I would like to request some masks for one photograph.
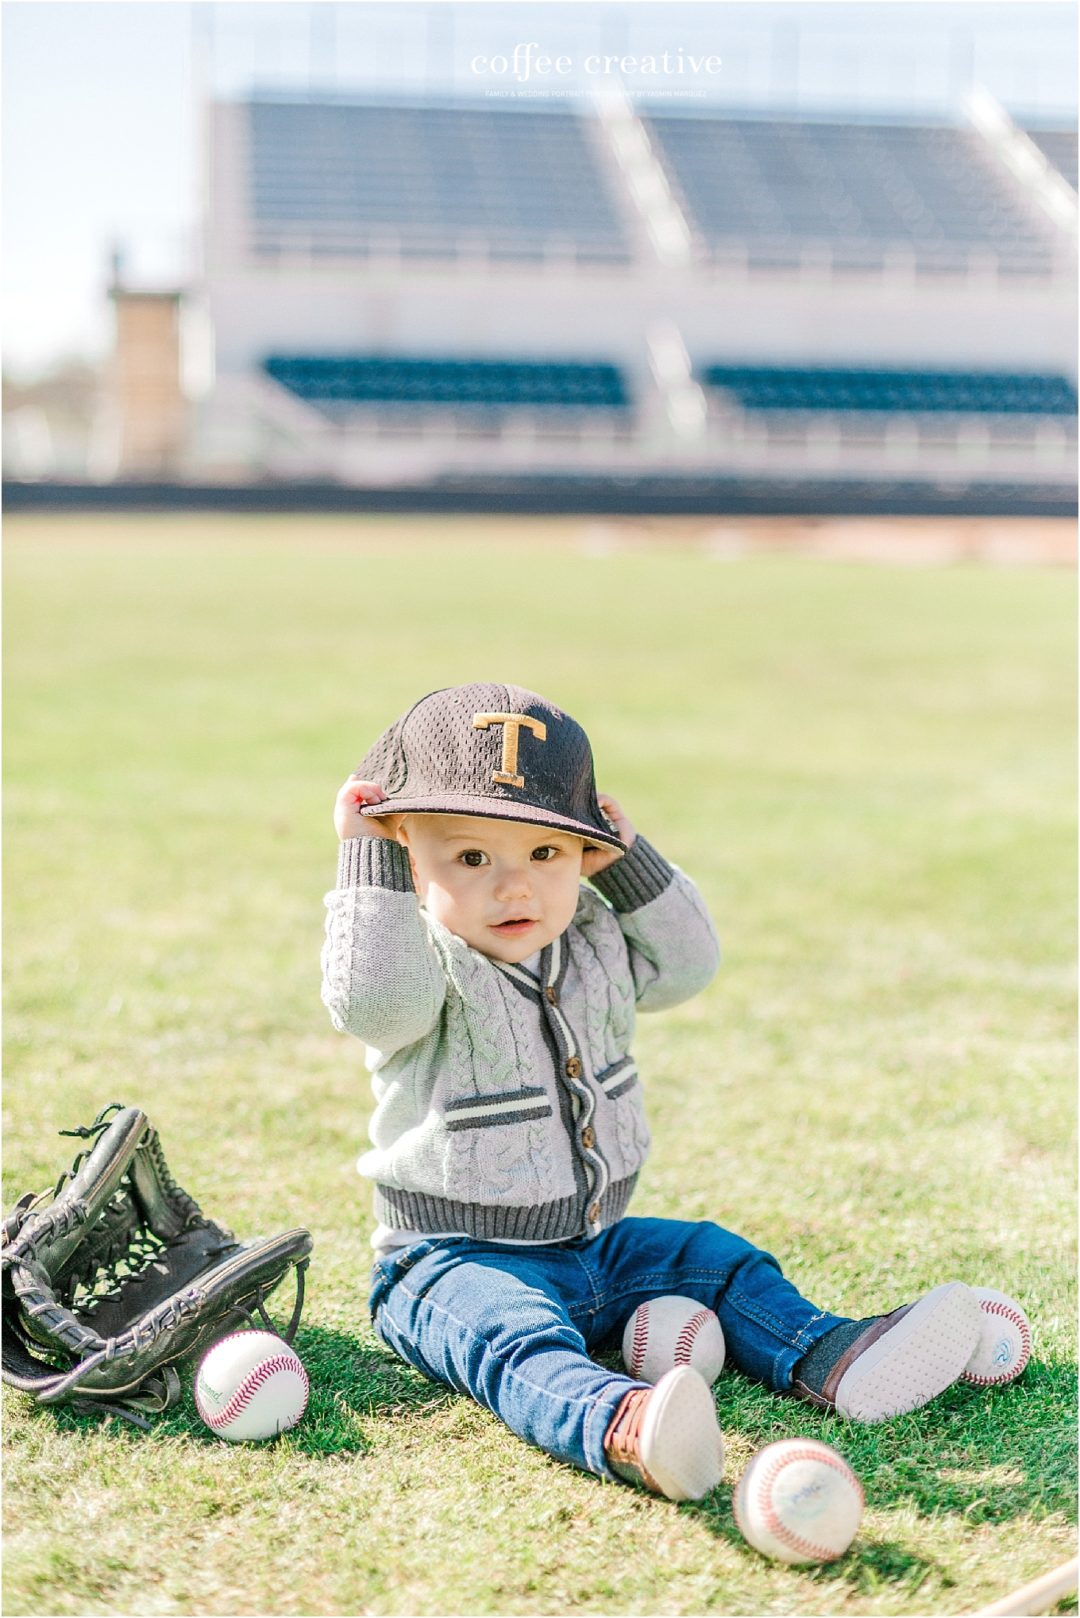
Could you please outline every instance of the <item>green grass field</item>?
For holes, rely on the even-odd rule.
[[[5,1389],[7,1614],[948,1614],[968,1612],[1072,1555],[1075,1517],[1075,1212],[1073,1191],[1074,591],[1071,571],[876,567],[772,558],[720,561],[684,542],[590,556],[574,521],[20,517],[6,524],[6,1203],[53,1180],[76,1144],[56,1136],[115,1098],[150,1111],[180,1183],[243,1236],[308,1224],[316,1243],[299,1344],[314,1384],[305,1423],[271,1447],[227,1447],[201,1427],[190,1396],[151,1432],[43,1410]],[[1015,1293],[1031,1314],[1037,1354],[1021,1381],[1002,1391],[955,1388],[927,1410],[877,1428],[856,1428],[725,1372],[715,1390],[729,1455],[726,1483],[704,1502],[681,1507],[574,1472],[515,1440],[486,1412],[394,1361],[366,1324],[369,1194],[354,1170],[370,1107],[360,1045],[333,1032],[318,996],[323,895],[335,875],[334,793],[372,738],[418,695],[439,686],[494,677],[544,690],[590,729],[602,788],[703,888],[726,946],[725,968],[697,1001],[640,1021],[637,1048],[656,1139],[632,1211],[719,1220],[767,1247],[820,1305],[857,1316],[889,1308],[951,1276]],[[770,1565],[741,1542],[728,1487],[759,1445],[787,1435],[816,1435],[840,1448],[865,1483],[867,1515],[851,1553],[816,1573]]]

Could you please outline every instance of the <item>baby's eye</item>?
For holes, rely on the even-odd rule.
[[[559,850],[553,845],[543,845],[533,850],[532,859],[544,862],[549,862],[558,854]]]
[[[459,857],[463,863],[471,867],[477,867],[487,862],[488,858],[484,852],[478,849],[467,849],[461,853]]]

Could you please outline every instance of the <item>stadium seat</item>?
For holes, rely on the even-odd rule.
[[[1029,128],[1024,131],[1031,141],[1036,145],[1056,171],[1067,181],[1075,192],[1078,188],[1078,136],[1075,128],[1065,129],[1049,129]]]
[[[456,409],[609,411],[625,412],[631,403],[621,371],[607,362],[472,359],[412,356],[300,355],[271,355],[263,362],[267,375],[299,397],[314,404],[341,407],[387,404],[420,407],[448,406]]]
[[[880,369],[786,368],[715,365],[704,366],[700,374],[705,387],[731,393],[745,411],[807,411],[985,415],[1074,416],[1077,410],[1077,388],[1064,376],[1044,374],[922,372]]]
[[[858,269],[881,264],[888,253],[904,250],[924,272],[966,269],[971,255],[992,255],[1006,273],[1046,273],[1053,265],[1055,243],[1052,225],[987,152],[979,136],[968,129],[867,121],[842,123],[651,110],[646,125],[673,189],[705,250],[745,247],[750,265],[798,263],[804,246],[825,245],[836,267]]]
[[[629,254],[614,205],[580,117],[567,109],[384,104],[258,97],[247,106],[254,244],[261,253],[281,252],[296,246],[321,255],[362,253],[389,242],[409,257],[456,255],[468,242],[485,244],[494,258],[541,260],[554,242],[585,260],[611,263],[628,262]]]

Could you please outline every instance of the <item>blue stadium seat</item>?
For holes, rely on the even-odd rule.
[[[505,412],[510,409],[597,410],[625,412],[631,403],[621,371],[607,362],[520,360],[497,361],[482,359],[355,355],[271,355],[263,362],[267,375],[299,397],[316,405],[342,407],[381,404],[412,407],[450,407],[467,411],[479,407]]]
[[[647,114],[646,127],[688,219],[707,248],[746,247],[750,264],[798,263],[803,246],[828,244],[837,267],[863,268],[882,263],[885,255],[898,249],[912,254],[917,267],[933,271],[965,268],[970,254],[993,254],[1004,271],[1045,273],[1052,267],[1055,245],[1053,226],[988,153],[980,137],[968,129],[901,124],[738,117],[654,110]]]
[[[582,259],[615,264],[630,259],[619,219],[581,118],[568,110],[551,111],[530,107],[363,105],[331,100],[256,99],[248,105],[253,237],[257,250],[277,252],[295,245],[324,256],[363,252],[390,240],[407,256],[443,256],[458,251],[463,239],[491,244],[492,256],[540,261],[553,241],[565,244]]]
[[[1077,410],[1077,388],[1064,376],[1047,374],[927,372],[881,369],[762,367],[717,365],[703,367],[700,374],[705,387],[730,392],[746,411],[809,411],[927,414],[941,413],[1046,416],[1074,416]]]
[[[1029,127],[1025,132],[1059,174],[1063,176],[1075,192],[1078,188],[1078,136],[1075,128],[1042,129]]]

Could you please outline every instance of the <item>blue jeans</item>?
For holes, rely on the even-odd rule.
[[[567,1462],[606,1478],[615,1478],[604,1458],[603,1437],[624,1395],[642,1384],[593,1362],[589,1351],[618,1344],[627,1321],[642,1301],[678,1293],[716,1310],[724,1332],[729,1363],[778,1392],[789,1389],[793,1366],[823,1334],[846,1319],[814,1308],[783,1276],[773,1257],[713,1223],[625,1217],[599,1235],[529,1248],[459,1237],[425,1238],[375,1261],[369,1305],[376,1333],[387,1346],[424,1375],[469,1394],[528,1442]]]

